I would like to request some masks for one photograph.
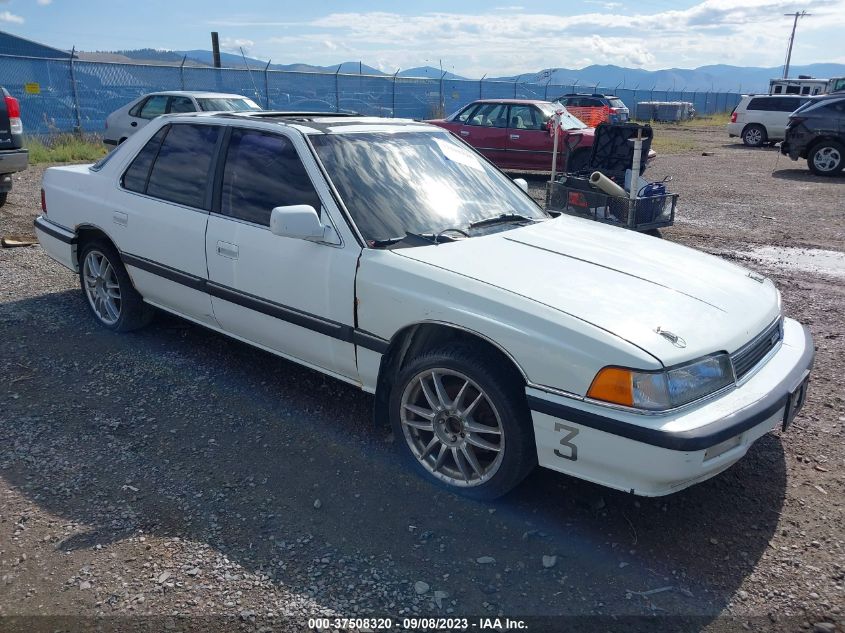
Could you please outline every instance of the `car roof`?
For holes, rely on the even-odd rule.
[[[539,104],[543,103],[548,104],[552,102],[540,99],[520,99],[506,98],[502,99],[488,98],[483,99],[477,99],[467,105],[482,103],[491,103],[514,104]]]
[[[171,96],[192,96],[198,98],[251,98],[240,94],[205,91],[194,91],[172,90],[170,91],[159,91],[150,93],[146,96],[158,95]]]
[[[262,127],[272,128],[278,126],[292,128],[306,134],[331,134],[361,132],[371,132],[426,131],[444,133],[444,129],[419,121],[408,119],[363,116],[341,113],[297,111],[246,111],[242,112],[196,112],[165,115],[160,118],[171,120],[202,119],[212,118],[232,123],[236,121],[264,124]]]

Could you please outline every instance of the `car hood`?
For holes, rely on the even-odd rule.
[[[644,350],[668,366],[718,351],[734,352],[776,319],[781,311],[778,292],[770,280],[717,257],[659,239],[588,220],[563,216],[528,226],[444,244],[396,250],[397,254],[506,290],[514,295],[514,301],[536,302],[553,308],[616,335]],[[671,334],[680,338],[672,342]]]

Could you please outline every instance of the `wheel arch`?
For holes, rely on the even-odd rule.
[[[808,158],[813,150],[814,151],[817,145],[827,142],[835,142],[842,145],[845,145],[845,139],[836,135],[830,134],[823,134],[815,137],[812,141],[807,144],[804,158]]]
[[[107,233],[95,225],[89,224],[82,224],[77,226],[75,231],[76,235],[76,241],[75,246],[76,250],[74,257],[79,265],[79,256],[82,251],[85,244],[96,239],[102,239],[108,242],[118,253],[120,252],[115,243]]]
[[[452,341],[473,345],[497,357],[525,384],[529,383],[526,373],[512,355],[502,346],[485,335],[470,329],[450,323],[435,321],[423,321],[405,326],[394,334],[389,343],[387,349],[382,356],[379,368],[373,412],[374,423],[381,425],[389,425],[388,401],[394,378],[405,364],[421,351]]]
[[[745,124],[739,136],[742,139],[748,129],[753,127],[760,128],[763,132],[764,137],[762,142],[764,142],[768,139],[769,135],[768,129],[765,124],[758,122],[751,121]]]

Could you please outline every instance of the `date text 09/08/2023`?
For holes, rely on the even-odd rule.
[[[526,629],[527,625],[523,620],[506,618],[483,618],[473,619],[461,617],[439,618],[414,617],[397,620],[390,618],[348,618],[337,617],[333,618],[312,618],[308,620],[308,628],[314,630],[391,630],[396,629],[409,631],[446,630],[462,630],[499,631],[522,630]]]

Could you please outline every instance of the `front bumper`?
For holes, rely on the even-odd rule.
[[[760,436],[782,425],[789,396],[808,376],[814,360],[813,338],[805,327],[791,319],[785,319],[783,340],[773,353],[749,378],[727,393],[694,406],[663,414],[648,415],[615,409],[531,388],[526,391],[531,410],[540,465],[614,488],[645,496],[658,496],[674,492],[718,474],[740,459]]]
[[[0,151],[0,174],[7,174],[19,172],[28,168],[28,150],[24,149],[18,149],[16,150],[4,150]]]

